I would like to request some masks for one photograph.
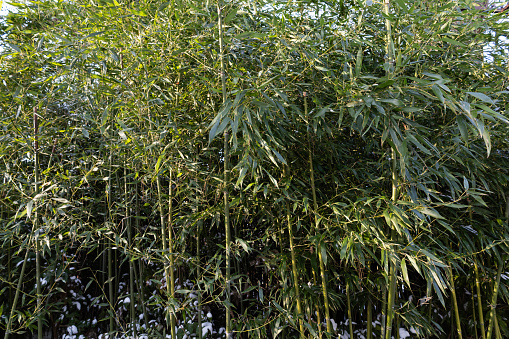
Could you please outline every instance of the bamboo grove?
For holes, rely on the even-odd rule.
[[[0,106],[0,329],[5,339],[26,332],[72,338],[191,338],[389,338],[412,337],[443,338],[508,338],[508,281],[509,156],[508,101],[509,76],[506,14],[476,10],[473,3],[460,1],[282,1],[109,0],[51,1],[42,0],[21,4],[1,21]]]

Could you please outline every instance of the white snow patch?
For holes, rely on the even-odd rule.
[[[213,333],[212,323],[208,322],[203,322],[202,325],[202,338],[203,336],[204,338],[209,331],[212,335],[212,331]]]
[[[337,328],[337,324],[334,319],[331,318],[330,321],[332,325],[334,333],[335,331],[336,333]]]
[[[400,339],[404,339],[408,337],[410,337],[410,333],[405,329],[403,328],[399,328],[399,333]]]

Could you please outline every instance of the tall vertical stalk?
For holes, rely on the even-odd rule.
[[[288,199],[285,199],[285,205],[287,222],[288,234],[290,246],[292,270],[297,308],[299,326],[299,330],[301,339],[305,337],[304,331],[302,307],[300,295],[299,280],[297,267],[296,260],[296,256],[293,235],[293,228],[291,222],[290,213],[290,209]],[[286,179],[287,176],[287,165],[283,169],[283,174]]]
[[[167,229],[166,229],[164,212],[161,185],[161,179],[159,174],[157,174],[157,189],[159,209],[161,226],[162,240],[163,250],[165,263],[164,264],[164,268],[166,284],[166,291],[168,296],[172,295],[171,294],[170,280],[171,280],[170,272],[168,263],[166,263],[168,253],[167,240]],[[172,325],[171,316],[169,322],[171,327],[170,329],[172,338],[175,338],[175,329]]]
[[[385,280],[381,287],[382,291],[382,298],[381,319],[381,333],[380,337],[384,339],[386,331],[387,323],[387,285]]]
[[[4,335],[4,339],[8,339],[12,329],[12,321],[13,321],[18,299],[21,292],[22,284],[27,263],[30,245],[34,238],[35,232],[37,229],[37,217],[34,213],[34,220],[29,238],[22,265],[16,288],[16,290],[12,304]],[[37,138],[38,132],[37,110],[34,106],[33,124],[34,122],[34,147],[35,163],[34,172],[35,188],[36,196],[39,189],[38,155],[38,140]],[[38,248],[36,244],[36,272],[37,310],[41,310],[40,297],[41,292],[40,287],[40,264],[39,259],[37,259]],[[42,318],[38,317],[38,322],[38,339],[42,339]],[[36,210],[37,212],[37,206],[35,206]],[[41,322],[39,322],[40,318]],[[40,326],[41,330],[39,330]]]
[[[367,310],[367,330],[366,339],[372,339],[373,336],[372,331],[372,311],[373,307],[371,299],[369,297],[368,301]]]
[[[226,339],[230,339],[232,336],[231,326],[230,279],[230,262],[231,258],[230,245],[231,240],[230,227],[229,198],[229,160],[228,141],[229,135],[226,129],[224,135],[224,213],[225,217],[226,267],[225,278],[226,282],[225,291],[226,295],[225,299],[226,305]],[[223,27],[222,8],[222,1],[220,0],[217,5],[218,17],[219,41],[220,53],[220,69],[222,90],[223,104],[225,103],[227,98],[226,85],[226,79],[224,57]]]
[[[318,255],[322,287],[322,291],[324,300],[324,304],[326,323],[328,333],[333,333],[332,326],[330,320],[330,315],[328,299],[327,282],[325,273],[325,269],[324,260],[322,254],[321,248],[317,248],[316,251]],[[314,178],[314,169],[312,152],[311,145],[311,141],[310,130],[311,126],[308,126],[307,132],[308,142],[308,151],[309,159],[310,175],[312,194],[313,199],[314,225],[313,229],[315,233],[319,231],[318,226],[319,221],[318,218],[318,207],[317,203],[316,190]],[[306,92],[303,93],[304,99],[304,105],[306,119],[308,117],[307,94]],[[318,246],[322,246],[321,239]],[[320,322],[318,326],[321,326]]]
[[[127,255],[129,259],[129,280],[130,302],[130,321],[132,329],[133,337],[136,339],[137,337],[136,321],[135,306],[135,297],[134,268],[134,263],[131,257],[130,251],[134,250],[133,249],[132,232],[132,226],[130,218],[128,199],[127,171],[127,165],[124,161],[124,192],[125,214],[125,223],[127,223],[128,243],[128,251]]]
[[[353,330],[353,326],[352,319],[353,321],[352,314],[351,306],[350,289],[350,283],[348,280],[346,283],[346,287],[347,305],[348,318],[349,328],[350,338],[354,338]]]
[[[232,337],[231,328],[230,292],[230,266],[231,256],[230,243],[231,239],[230,228],[229,200],[229,161],[228,138],[228,133],[225,133],[224,144],[224,205],[225,223],[226,245],[226,292],[226,338],[229,339]]]
[[[385,339],[391,339],[392,327],[394,316],[394,308],[396,296],[397,272],[397,265],[395,259],[391,258],[390,253],[387,258],[389,261],[390,269],[388,298],[387,303],[387,319],[386,332]],[[394,204],[397,200],[398,190],[397,186],[398,182],[397,165],[396,152],[393,147],[391,150],[392,164],[392,190],[391,199]],[[391,230],[391,240],[394,241],[396,240],[396,232],[393,227]]]
[[[173,253],[174,252],[173,247],[173,190],[172,181],[173,177],[172,174],[172,170],[170,167],[169,190],[169,204],[168,227],[168,249],[170,258],[170,295],[173,301],[175,297],[175,277],[174,275],[175,271],[174,264],[175,259]],[[170,315],[170,319],[172,338],[176,337],[175,336],[176,318],[175,310],[173,310]]]
[[[114,307],[114,294],[113,267],[113,240],[110,240],[108,250],[108,277],[109,301],[111,312],[111,316],[109,320],[109,331],[111,337],[113,335],[114,327],[114,316],[115,312]],[[110,144],[109,165],[109,172],[107,192],[107,200],[108,212],[110,227],[113,227],[112,212],[111,214],[112,206],[111,186],[112,168],[112,149]]]
[[[476,315],[475,302],[474,294],[475,294],[474,290],[474,286],[472,286],[472,314],[474,326],[475,338],[479,338],[478,334],[477,325]]]
[[[450,281],[451,289],[452,299],[454,310],[456,324],[458,336],[459,339],[462,339],[462,335],[461,324],[459,314],[459,310],[457,302],[456,292],[454,283],[454,279],[451,262],[450,264],[449,262],[449,269]]]
[[[197,224],[196,244],[197,266],[197,278],[196,282],[197,286],[198,316],[197,314],[198,322],[198,339],[202,339],[202,304],[201,306],[202,300],[202,296],[199,284],[200,279],[201,275],[201,269],[200,246],[200,233],[203,223],[202,219]]]
[[[33,226],[36,231],[35,243],[36,253],[36,282],[37,304],[37,311],[38,313],[42,312],[41,283],[41,268],[40,247],[40,243],[38,237],[39,232],[38,217],[38,205],[37,201],[34,201],[35,210],[34,215],[34,221]],[[39,162],[38,127],[38,122],[37,107],[34,107],[33,121],[34,125],[34,156],[35,160],[34,167],[35,191],[35,195],[39,194]],[[42,339],[43,335],[43,322],[42,315],[39,313],[37,321],[38,335],[38,339]]]
[[[498,270],[495,283],[494,286],[492,298],[490,307],[491,307],[490,313],[490,317],[487,335],[486,336],[487,339],[491,339],[491,338],[493,331],[494,324],[494,320],[496,316],[496,308],[499,290],[501,276],[504,267],[505,257],[500,259],[498,265]]]
[[[145,304],[144,299],[143,274],[143,266],[141,258],[138,262],[139,270],[139,274],[136,278],[139,287],[138,291],[138,295],[142,310],[143,314],[143,318],[146,330],[148,331],[149,327],[147,313]],[[136,183],[136,229],[139,230],[140,228],[140,205],[138,187],[138,183]],[[136,268],[134,265],[134,272],[136,276]]]
[[[391,339],[392,326],[394,315],[394,307],[396,295],[397,273],[397,265],[396,260],[389,255],[388,258],[390,266],[389,289],[387,305],[387,321],[385,337],[387,339]],[[386,73],[389,79],[390,78],[393,70],[394,60],[391,23],[389,19],[390,0],[384,0],[384,12],[387,18],[386,17],[387,55],[387,64]],[[397,199],[397,192],[398,176],[396,170],[396,152],[393,147],[391,151],[392,165],[392,194],[391,199],[394,204]],[[391,230],[391,240],[395,242],[396,236],[396,232],[393,227]]]

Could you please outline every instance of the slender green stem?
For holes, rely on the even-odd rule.
[[[163,204],[161,185],[161,179],[159,173],[157,176],[157,189],[160,218],[161,225],[162,241],[163,250],[165,261],[164,268],[166,284],[166,292],[168,297],[172,296],[171,295],[171,290],[170,283],[171,279],[169,266],[166,260],[168,260],[167,233]],[[173,335],[175,330],[170,319],[169,324],[171,326],[170,330],[173,338],[175,337]],[[168,308],[167,312],[170,312]],[[168,316],[166,319],[168,320]]]
[[[347,281],[346,284],[346,290],[347,302],[348,314],[349,328],[350,338],[354,338],[353,330],[353,326],[352,319],[353,321],[352,314],[351,306],[350,289],[350,282]]]
[[[16,310],[17,303],[22,286],[22,282],[24,277],[25,267],[26,269],[26,263],[28,259],[29,248],[27,247],[21,270],[16,289],[16,291],[11,309],[9,318],[7,324],[6,330],[4,335],[4,339],[8,339],[12,329],[12,322],[14,318],[15,308]],[[28,246],[30,242],[26,245]]]
[[[137,334],[136,323],[137,321],[135,311],[135,296],[134,267],[134,263],[131,257],[131,252],[133,247],[132,232],[132,226],[130,218],[128,199],[129,199],[128,193],[127,176],[127,165],[124,161],[124,191],[125,213],[125,218],[124,220],[127,224],[128,242],[128,246],[129,250],[127,253],[129,260],[129,280],[130,302],[130,321],[134,338],[137,338]]]
[[[34,203],[34,217],[33,226],[36,231],[35,241],[36,255],[36,282],[37,304],[37,313],[42,313],[42,300],[41,293],[42,295],[41,282],[41,266],[40,249],[40,245],[38,237],[39,232],[38,217],[38,203],[36,200]],[[39,166],[38,123],[37,107],[34,107],[33,121],[34,125],[34,152],[35,164],[34,162],[35,195],[39,194]],[[43,335],[43,321],[42,314],[38,314],[37,321],[38,335],[38,339],[42,339]]]
[[[303,321],[302,317],[303,317],[301,300],[300,293],[298,272],[297,268],[293,232],[293,228],[291,222],[289,202],[287,198],[285,202],[287,224],[291,256],[292,270],[297,307],[297,311],[299,319],[299,327],[300,337],[303,339],[305,336]],[[283,175],[287,178],[287,168],[286,165],[283,169]]]
[[[459,339],[462,339],[462,334],[460,318],[459,314],[459,310],[457,300],[455,287],[454,282],[454,277],[451,263],[449,263],[449,272],[451,289],[452,299],[454,310],[456,325],[458,336]]]
[[[314,176],[314,169],[311,142],[310,130],[311,126],[308,126],[307,134],[308,138],[308,152],[309,158],[310,176],[312,193],[313,201],[314,225],[313,230],[314,228],[315,235],[319,230],[318,207],[316,194],[316,190]],[[333,331],[330,319],[330,315],[328,297],[327,284],[324,261],[321,248],[316,249],[318,256],[323,296],[324,300],[324,304],[326,323],[328,333],[332,333]],[[306,119],[308,117],[307,94],[306,92],[303,93],[304,99],[304,105]],[[327,246],[320,240],[317,247]],[[318,326],[321,326],[320,322]]]
[[[472,286],[472,312],[474,327],[475,334],[475,338],[479,338],[478,336],[477,325],[476,314],[475,303],[475,299],[474,294],[475,294],[474,290],[474,286]]]
[[[143,274],[143,268],[142,259],[138,260],[139,274],[140,275],[136,276],[136,266],[134,266],[134,272],[136,279],[138,283],[138,295],[142,310],[143,314],[143,318],[146,330],[149,330],[148,318],[144,298]],[[136,185],[136,230],[140,231],[140,211],[139,190],[139,186],[137,182]]]
[[[380,337],[384,339],[387,327],[387,289],[388,291],[387,281],[384,281],[383,286],[380,286],[382,290],[382,299],[381,320],[381,333]]]
[[[478,269],[477,261],[474,259],[475,281],[476,285],[477,297],[478,312],[480,328],[481,331],[482,339],[486,339],[486,333],[484,319],[482,304],[482,298],[480,282],[479,270]]]
[[[232,336],[231,322],[230,281],[230,264],[231,257],[230,244],[231,240],[230,225],[229,200],[229,163],[228,143],[229,135],[227,131],[225,131],[224,136],[224,203],[226,246],[226,287],[225,291],[226,295],[226,339],[230,339]],[[226,84],[226,78],[224,58],[223,24],[222,11],[222,1],[218,1],[217,7],[218,15],[219,42],[220,52],[220,68],[222,91],[223,103],[225,103],[227,99]]]
[[[202,297],[199,282],[201,278],[201,270],[200,247],[200,232],[203,225],[203,220],[199,220],[197,227],[196,241],[197,269],[197,278],[196,282],[197,286],[198,311],[198,326],[197,333],[199,339],[202,339]]]
[[[115,329],[114,318],[115,313],[114,304],[114,293],[113,260],[113,240],[110,240],[110,245],[108,249],[108,276],[109,302],[110,306],[111,314],[109,321],[109,331],[111,337]],[[112,192],[111,188],[112,168],[112,148],[110,148],[109,161],[109,171],[110,171],[108,179],[107,195],[107,199],[108,211],[110,227],[113,227],[112,210]]]
[[[490,313],[490,317],[487,335],[486,336],[487,339],[491,339],[491,338],[493,331],[494,324],[494,320],[496,316],[496,308],[499,290],[500,282],[501,277],[504,266],[505,258],[504,258],[499,261],[498,267],[499,265],[495,283],[490,307],[491,307]]]
[[[394,308],[396,296],[397,274],[397,264],[395,259],[388,255],[387,261],[389,260],[390,269],[389,284],[389,292],[387,306],[387,321],[386,332],[385,339],[391,339],[392,327],[395,312]],[[391,199],[394,204],[397,200],[398,190],[397,185],[398,185],[397,162],[396,156],[396,152],[394,148],[391,149],[392,165],[392,190]],[[394,242],[397,236],[396,231],[393,227],[391,230],[391,240]]]
[[[174,251],[173,240],[173,189],[172,180],[173,178],[172,173],[172,169],[170,168],[169,193],[169,204],[168,227],[168,249],[170,258],[170,295],[173,301],[175,297],[175,260],[173,253]],[[173,310],[170,315],[171,332],[172,338],[176,337],[175,329],[176,327],[176,317],[175,310]]]
[[[225,133],[224,138],[224,205],[225,223],[226,245],[226,314],[226,338],[229,339],[232,337],[231,328],[231,310],[230,293],[231,295],[230,286],[230,269],[231,253],[230,244],[231,240],[230,227],[229,199],[229,160],[228,137],[228,133]]]
[[[372,330],[372,311],[373,307],[371,299],[368,299],[367,312],[367,330],[366,339],[372,339],[373,335]]]

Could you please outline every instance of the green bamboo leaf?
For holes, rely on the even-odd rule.
[[[321,241],[320,246],[321,254],[323,262],[326,267],[327,264],[327,255],[326,246],[324,241]]]
[[[162,11],[168,7],[171,2],[169,1],[163,3],[158,7],[158,11]]]
[[[158,173],[159,171],[160,166],[164,157],[164,153],[159,156],[155,166],[155,172]]]
[[[43,49],[42,48],[44,41],[44,36],[42,36],[39,40],[37,46],[36,51],[39,52]]]
[[[408,8],[404,0],[396,0],[397,5],[402,9],[405,11],[403,12],[408,12]]]
[[[491,104],[495,104],[492,99],[488,96],[482,93],[474,92],[465,92],[468,94],[484,102]]]
[[[360,46],[357,53],[355,69],[355,75],[358,77],[360,74],[362,69],[363,55],[363,51],[362,46]]]
[[[88,38],[97,36],[102,34],[107,31],[105,30],[101,31],[100,31],[92,33],[84,37],[83,39],[87,39]]]
[[[424,208],[419,210],[419,211],[423,213],[433,217],[437,219],[446,219],[438,213],[435,209],[431,208]]]
[[[109,112],[107,107],[106,107],[103,112],[101,116],[101,125],[104,126],[107,121],[108,116]]]
[[[432,153],[415,138],[412,134],[408,132],[407,134],[407,138],[416,146],[423,152],[426,154],[431,155]]]
[[[287,163],[286,161],[279,152],[272,148],[271,149],[272,151],[276,156],[282,164],[286,165]]]
[[[468,46],[460,42],[455,40],[448,37],[442,37],[442,39],[441,40],[447,43],[449,43],[453,45],[464,47],[466,47]]]
[[[432,86],[432,90],[436,96],[440,101],[440,102],[444,103],[445,101],[445,99],[442,92],[441,88],[435,84]]]
[[[228,14],[225,18],[223,22],[226,24],[227,23],[234,19],[237,13],[238,9],[236,8],[235,8],[229,13]]]
[[[19,52],[17,53],[21,52],[21,50],[17,45],[7,42],[8,45],[17,52]]]
[[[403,276],[404,279],[408,287],[411,288],[410,282],[407,269],[406,262],[404,258],[401,262],[401,269]]]
[[[31,217],[31,215],[33,208],[34,204],[34,200],[29,200],[29,201],[26,206],[26,214],[30,220]]]

